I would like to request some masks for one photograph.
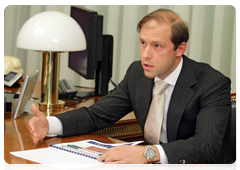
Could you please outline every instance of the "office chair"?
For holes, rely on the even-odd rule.
[[[232,108],[231,112],[232,110],[231,119],[231,143],[232,155],[233,163],[235,162],[236,158],[236,99],[232,99],[231,104],[232,102]]]

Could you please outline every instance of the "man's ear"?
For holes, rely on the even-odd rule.
[[[182,42],[178,47],[176,51],[176,55],[177,57],[181,57],[185,52],[187,48],[187,43],[186,42]]]

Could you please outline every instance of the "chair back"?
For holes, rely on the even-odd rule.
[[[232,107],[230,108],[232,108],[231,113],[231,141],[232,157],[234,163],[236,159],[236,99],[237,98],[231,100]]]

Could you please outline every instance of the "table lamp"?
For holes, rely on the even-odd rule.
[[[59,59],[60,53],[64,52],[73,51],[80,51],[86,49],[86,42],[84,34],[80,26],[74,19],[67,15],[63,13],[55,11],[47,11],[35,15],[26,21],[19,32],[16,44],[18,48],[20,48],[42,52],[42,69],[41,92],[41,98],[39,103],[39,109],[44,112],[46,111],[48,115],[52,113],[51,110],[63,108],[65,102],[58,99],[59,75]]]

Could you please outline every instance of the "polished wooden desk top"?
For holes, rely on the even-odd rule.
[[[105,137],[98,135],[94,134],[90,134],[75,136],[64,138],[59,138],[55,137],[51,138],[46,138],[40,142],[36,145],[32,143],[32,139],[28,130],[28,120],[34,116],[27,113],[25,113],[19,118],[14,120],[9,117],[11,113],[7,113],[6,117],[4,120],[4,169],[7,170],[23,169],[25,170],[32,169],[36,170],[45,169],[55,169],[50,167],[30,161],[20,158],[14,156],[9,153],[15,151],[27,150],[32,149],[36,149],[48,147],[53,144],[78,141],[88,139],[96,139],[105,142],[111,143],[115,143],[124,142],[111,138]],[[99,165],[101,166],[86,168],[89,170],[107,170],[134,169],[144,170],[149,169],[164,170],[174,169],[164,166],[152,164],[154,165],[150,168],[145,166],[141,167],[108,167],[104,165]],[[194,170],[198,169],[205,170],[223,170],[226,168],[223,168],[208,164],[195,164],[191,165],[177,168],[173,168],[179,170]]]
[[[11,112],[7,112],[4,121],[4,158],[6,162],[6,163],[13,164],[34,164],[34,162],[19,158],[14,156],[10,154],[10,152],[15,151],[19,151],[26,150],[43,148],[48,147],[53,144],[61,143],[78,141],[88,139],[94,139],[110,143],[120,143],[124,141],[122,141],[107,137],[95,134],[89,134],[69,137],[63,138],[54,137],[50,138],[47,137],[38,143],[37,145],[33,144],[31,136],[28,130],[28,122],[34,115],[27,113],[22,114],[18,119],[11,119]],[[68,106],[63,109],[63,113],[64,112],[85,106],[89,106],[91,105],[100,99],[100,97],[89,97],[89,98],[79,103],[77,102],[79,101],[66,101],[66,105],[71,105],[73,106]],[[12,88],[6,88],[5,86],[4,91],[18,92],[20,90],[16,88],[10,89]],[[38,86],[37,89],[38,91]]]

